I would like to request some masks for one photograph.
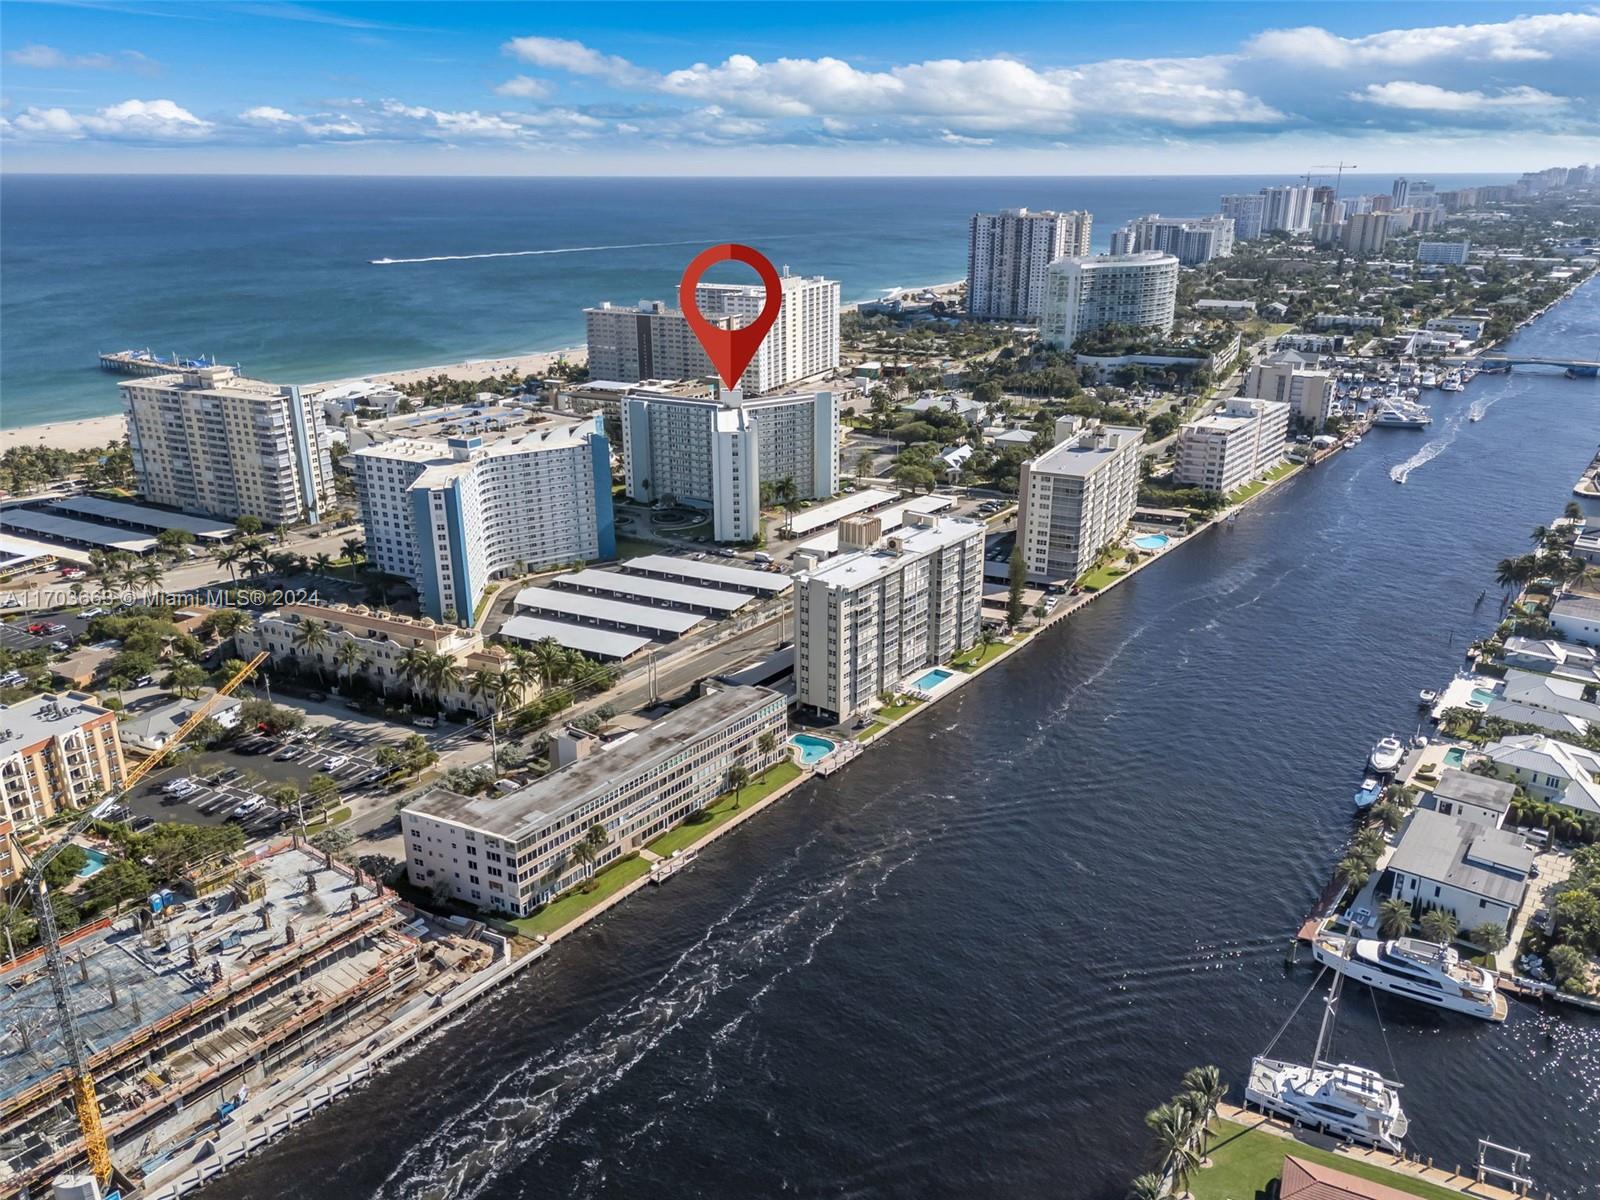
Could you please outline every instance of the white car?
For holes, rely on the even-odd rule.
[[[198,784],[191,777],[181,777],[167,783],[163,789],[166,794],[182,797],[198,789]]]
[[[254,812],[265,803],[260,797],[253,797],[246,800],[234,808],[232,815],[242,817]]]
[[[337,769],[345,765],[350,761],[347,755],[334,755],[328,759],[324,765],[329,770]]]

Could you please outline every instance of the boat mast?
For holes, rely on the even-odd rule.
[[[1345,972],[1340,968],[1334,968],[1334,977],[1325,1005],[1324,1013],[1312,1062],[1313,1066],[1325,1066],[1325,1055],[1331,1054],[1332,1035],[1336,1019],[1337,1007]],[[1347,937],[1341,957],[1348,962],[1354,941],[1354,937]]]

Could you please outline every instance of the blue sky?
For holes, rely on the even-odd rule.
[[[0,132],[5,170],[591,174],[763,174],[1212,173],[1294,171],[1344,158],[1367,170],[1515,170],[1600,159],[1600,8],[1594,5],[1077,3],[629,4],[162,3],[157,0],[7,0],[0,38]]]

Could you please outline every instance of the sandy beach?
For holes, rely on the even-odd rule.
[[[16,446],[29,445],[47,446],[67,450],[82,450],[103,447],[110,443],[121,441],[125,435],[123,415],[119,414],[14,428],[0,429],[0,454]]]
[[[418,382],[430,377],[441,376],[457,380],[476,380],[513,371],[520,376],[545,374],[559,360],[580,365],[587,361],[586,347],[578,346],[559,350],[493,358],[468,360],[451,364],[426,366],[365,374],[304,385],[308,389],[318,389],[364,381],[394,385]]]

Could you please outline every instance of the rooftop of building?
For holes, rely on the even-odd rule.
[[[831,587],[856,588],[890,573],[911,557],[928,554],[959,543],[976,535],[981,537],[987,527],[984,523],[968,519],[913,516],[912,520],[925,523],[908,524],[887,537],[875,548],[841,554],[804,573],[802,577]]]
[[[414,462],[435,471],[467,470],[473,458],[567,448],[585,444],[595,428],[592,419],[547,418],[530,427],[519,413],[514,422],[494,423],[470,430],[460,429],[460,419],[433,428],[408,431],[403,435],[365,447],[355,452],[357,457]],[[448,434],[441,431],[445,428],[456,428],[459,432]]]
[[[64,938],[63,946],[72,962],[67,973],[69,993],[83,1040],[96,1051],[105,1050],[214,992],[213,966],[221,966],[223,983],[260,967],[271,952],[287,950],[285,923],[294,923],[297,945],[314,938],[319,928],[346,919],[353,897],[364,903],[380,895],[369,886],[358,886],[345,869],[327,867],[322,856],[292,847],[241,860],[264,886],[264,899],[239,903],[227,886],[201,900],[185,900],[151,925],[157,936],[141,933],[135,913],[93,924]],[[62,1068],[66,1061],[42,956],[36,951],[0,968],[0,1027],[26,1034],[0,1039],[0,1098],[16,1094]],[[198,965],[191,960],[190,945],[195,947]],[[308,890],[308,877],[315,879],[314,891]],[[264,907],[270,923],[263,929]]]
[[[1441,774],[1432,794],[1439,798],[1467,803],[1475,806],[1503,812],[1507,810],[1516,790],[1515,785],[1509,782],[1456,769],[1446,769]]]
[[[1142,444],[1143,431],[1136,427],[1114,426],[1097,426],[1073,434],[1031,462],[1029,470],[1056,475],[1076,477],[1086,477],[1095,473],[1130,444]]]
[[[284,386],[240,375],[232,365],[186,369],[168,374],[143,377],[120,382],[119,387],[126,389],[151,388],[190,392],[203,392],[254,399],[281,398],[285,393]]]
[[[1457,817],[1419,808],[1412,813],[1389,862],[1387,869],[1446,884],[1475,895],[1515,905],[1519,902],[1535,857],[1522,838],[1497,828],[1488,828]]]
[[[1552,616],[1570,616],[1588,619],[1600,618],[1600,597],[1572,595],[1557,600],[1551,610]]]
[[[595,753],[511,793],[466,796],[436,787],[411,800],[406,811],[467,826],[513,842],[544,828],[626,780],[661,764],[724,723],[750,714],[770,702],[783,702],[777,693],[759,687],[734,687],[713,691]]]
[[[0,755],[7,755],[69,732],[101,717],[111,715],[111,710],[99,704],[87,693],[75,692],[45,693],[6,705],[0,705]]]
[[[411,617],[368,608],[362,605],[350,606],[297,603],[263,614],[261,620],[280,620],[295,625],[311,619],[326,624],[337,625],[359,636],[383,638],[391,640],[436,645],[453,639],[473,636],[473,632],[458,626],[436,622],[426,617]]]
[[[1052,271],[1069,266],[1081,268],[1105,268],[1166,265],[1176,268],[1180,263],[1176,256],[1161,251],[1140,251],[1131,253],[1115,255],[1105,254],[1069,257],[1058,259],[1049,265]]]

